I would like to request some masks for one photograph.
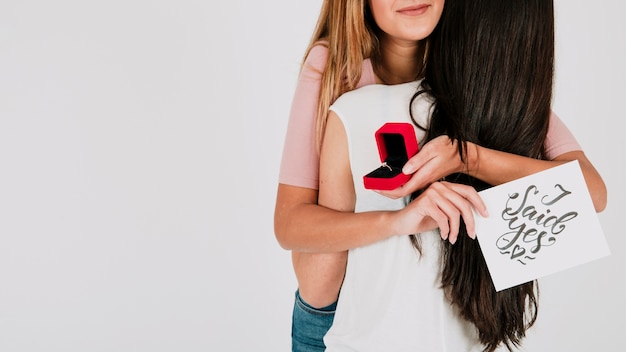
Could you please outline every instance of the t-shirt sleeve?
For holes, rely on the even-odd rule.
[[[321,75],[326,63],[328,51],[324,45],[317,45],[311,49],[300,72],[293,98],[288,123],[279,173],[279,183],[301,187],[315,189],[319,189],[319,154],[316,147],[316,117],[321,81]]]
[[[551,160],[567,152],[573,151],[582,150],[581,146],[567,127],[555,113],[551,111],[548,131],[544,145],[547,159]]]

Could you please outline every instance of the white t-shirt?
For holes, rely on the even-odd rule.
[[[332,352],[345,351],[373,352],[388,351],[401,352],[405,351],[452,352],[481,351],[474,326],[460,318],[446,299],[440,286],[441,262],[441,240],[437,230],[418,235],[422,245],[422,255],[413,247],[408,236],[395,236],[380,242],[349,251],[348,261],[345,278],[340,294],[333,325],[325,337],[326,351]],[[370,85],[345,94],[336,101],[331,108],[342,120],[347,134],[350,160],[356,194],[356,212],[375,210],[397,210],[404,207],[408,199],[389,199],[363,187],[363,176],[375,169],[381,164],[374,134],[386,122],[411,122],[409,111],[410,98],[418,90],[418,81],[394,86]],[[414,117],[425,127],[430,115],[431,102],[426,95],[421,95],[413,104]],[[424,137],[424,131],[415,127],[418,142]]]

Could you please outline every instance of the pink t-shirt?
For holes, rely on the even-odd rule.
[[[279,175],[279,183],[313,189],[319,189],[319,156],[316,146],[316,135],[315,130],[317,105],[321,83],[321,74],[325,66],[328,50],[324,45],[318,45],[313,47],[305,61],[304,65],[300,74],[292,102]],[[546,156],[551,159],[570,151],[581,150],[580,145],[567,127],[554,112],[552,112],[547,136],[545,142]],[[376,83],[371,60],[363,60],[362,75],[356,88]]]

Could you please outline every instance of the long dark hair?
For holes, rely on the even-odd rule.
[[[430,124],[426,128],[426,141],[441,135],[447,135],[457,143],[462,160],[466,160],[466,143],[471,142],[484,147],[539,159],[544,158],[544,143],[547,133],[552,95],[554,63],[554,14],[552,0],[447,0],[440,22],[432,34],[422,88],[412,99],[426,92],[435,98]],[[463,224],[457,241],[454,245],[444,242],[442,286],[447,296],[463,318],[475,324],[485,351],[493,351],[502,343],[510,350],[521,343],[526,331],[536,321],[538,289],[536,282],[529,282],[496,293],[478,243],[469,237]],[[446,176],[447,181],[473,185],[478,191],[492,186],[465,173]]]

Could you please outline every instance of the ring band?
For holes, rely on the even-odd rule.
[[[385,167],[389,169],[389,171],[392,171],[392,168],[385,162],[383,162],[382,165],[382,167]]]

